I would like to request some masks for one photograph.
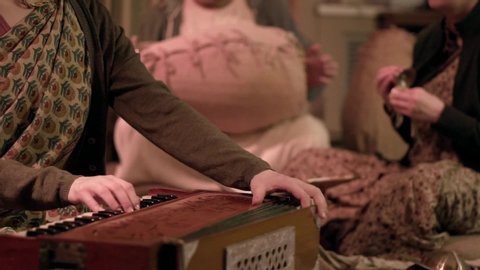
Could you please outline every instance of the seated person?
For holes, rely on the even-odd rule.
[[[301,200],[304,207],[309,206],[312,197],[319,206],[319,212],[325,217],[326,206],[321,193],[318,189],[301,181],[273,172],[268,164],[238,147],[184,103],[172,95],[164,84],[153,79],[141,62],[131,43],[124,35],[120,27],[114,25],[105,8],[94,0],[77,1],[63,0],[9,0],[0,2],[0,101],[0,227],[10,227],[15,230],[24,229],[34,223],[49,221],[48,213],[25,210],[43,210],[74,204],[84,204],[94,211],[101,210],[103,206],[128,212],[138,208],[139,201],[132,184],[113,176],[105,176],[105,133],[106,113],[109,105],[123,118],[157,146],[172,156],[211,178],[225,185],[243,189],[251,189],[253,195],[252,204],[261,203],[266,193],[278,189],[289,191]]]
[[[332,202],[328,223],[323,229],[324,241],[328,237],[330,247],[346,255],[358,254],[417,261],[429,253],[442,247],[450,235],[480,233],[480,217],[478,209],[480,189],[480,160],[478,156],[480,149],[480,106],[478,97],[479,83],[480,44],[478,38],[480,34],[480,5],[477,0],[450,1],[446,0],[428,0],[430,6],[444,15],[444,19],[421,32],[415,47],[413,67],[416,72],[415,78],[397,67],[387,67],[380,70],[378,77],[378,89],[385,102],[386,111],[390,114],[397,131],[410,146],[403,165],[387,163],[372,156],[361,155],[346,151],[311,149],[299,154],[283,172],[305,180],[321,177],[356,177],[357,180],[328,189],[326,195]],[[403,78],[410,78],[413,83],[409,86]]]
[[[306,51],[305,60],[308,78],[309,93],[308,94],[310,101],[317,96],[320,88],[329,84],[334,76],[337,74],[338,65],[329,54],[322,52],[321,47],[318,43],[313,43],[306,38],[298,29],[291,15],[288,0],[241,0],[240,6],[247,4],[251,12],[245,12],[244,7],[233,11],[235,16],[251,17],[259,25],[277,27],[293,33]],[[193,33],[208,25],[205,21],[205,17],[201,15],[202,11],[195,7],[195,3],[200,6],[209,9],[225,9],[224,7],[230,4],[233,0],[165,0],[153,6],[146,15],[146,19],[142,23],[137,45],[141,48],[153,41],[159,41],[167,39],[183,34]],[[228,9],[236,9],[239,3],[234,3]],[[208,12],[202,12],[208,16]],[[220,17],[213,19],[218,21]],[[223,12],[215,12],[220,14]]]
[[[157,79],[165,82],[172,88],[172,92],[209,119],[221,130],[246,150],[268,162],[276,171],[287,164],[288,160],[303,149],[314,147],[329,147],[328,133],[322,122],[308,113],[306,74],[303,55],[294,36],[278,28],[257,25],[252,11],[245,0],[234,0],[219,8],[205,8],[202,1],[186,0],[183,3],[183,18],[180,30],[181,36],[153,44],[141,51],[142,60]],[[174,187],[180,184],[182,188],[187,188],[185,179],[191,179],[190,189],[203,188],[193,183],[197,179],[208,180],[193,171],[185,165],[179,163],[154,146],[120,119],[114,131],[115,143],[120,162],[114,175],[136,182],[136,186],[145,186],[144,191],[157,183]],[[160,168],[155,164],[160,161],[170,163],[169,168]],[[211,185],[202,181],[207,189],[212,189]]]

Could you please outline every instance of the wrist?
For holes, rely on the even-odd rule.
[[[76,175],[72,175],[70,176],[64,176],[60,181],[59,195],[62,202],[71,203],[71,196],[70,191],[73,184],[77,179],[81,178],[81,176]]]
[[[439,121],[440,117],[445,109],[445,104],[443,102],[439,102],[439,103],[436,108],[433,117],[432,121],[433,123],[437,123]]]

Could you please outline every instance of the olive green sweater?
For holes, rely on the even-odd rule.
[[[94,76],[92,87],[92,99],[88,119],[82,136],[64,168],[32,169],[14,161],[0,159],[0,208],[47,209],[66,205],[68,192],[73,181],[80,176],[100,175],[105,173],[105,138],[107,107],[111,106],[116,113],[153,143],[180,161],[227,186],[248,189],[250,181],[255,175],[269,168],[268,164],[243,150],[201,116],[180,100],[172,95],[164,84],[153,79],[141,62],[130,41],[124,34],[123,30],[112,22],[107,10],[95,0],[65,0],[72,4],[86,38]]]

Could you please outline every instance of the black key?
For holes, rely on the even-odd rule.
[[[58,224],[56,224],[48,226],[48,229],[56,230],[58,232],[64,232],[68,230],[68,228],[64,226],[62,226]]]
[[[142,199],[140,203],[140,208],[144,208],[167,201],[172,200],[177,198],[176,196],[172,195],[166,195],[156,194],[158,195],[154,195],[149,199]]]
[[[66,222],[62,222],[61,224],[66,225],[72,228],[80,227],[81,226],[85,224],[85,223],[80,222],[76,221],[64,221]]]
[[[94,213],[91,215],[95,217],[108,218],[114,216],[114,214],[108,212],[101,211],[101,212]]]
[[[168,200],[162,199],[164,198],[153,197],[150,199],[148,200],[152,200],[158,203],[164,202]]]
[[[104,218],[108,218],[114,216],[114,214],[109,212],[104,211],[100,211],[100,212],[93,213],[92,216],[96,216]]]
[[[62,232],[62,230],[54,227],[49,226],[49,227],[45,229],[49,234],[57,234]]]
[[[77,223],[73,222],[66,221],[64,222],[59,223],[52,225],[52,226],[56,228],[63,229],[65,231],[66,231],[70,230],[79,226]]]
[[[37,220],[33,219],[35,220],[30,221],[28,225],[30,228],[34,228],[38,227],[42,224],[41,220]]]
[[[152,199],[156,199],[164,201],[167,201],[172,200],[178,198],[174,195],[164,195],[159,194],[152,196]]]
[[[92,216],[90,217],[79,217],[75,218],[75,221],[84,222],[85,222],[85,224],[91,223],[102,219],[104,218],[96,216]]]
[[[27,232],[26,236],[29,237],[33,237],[41,235],[45,235],[49,234],[45,231],[40,229],[35,229],[37,230],[31,230],[27,231]]]
[[[123,211],[117,210],[104,210],[97,212],[100,214],[107,214],[113,216],[118,215],[123,213]]]
[[[141,207],[147,207],[152,205],[152,202],[150,200],[146,199],[145,199],[141,201],[140,204]]]
[[[37,235],[53,235],[58,233],[61,232],[57,230],[52,228],[37,228],[36,231]]]
[[[155,202],[149,199],[143,199],[140,203],[140,208],[143,208],[151,206],[155,204]]]
[[[152,199],[148,199],[155,204],[158,204],[164,202],[164,200],[157,199],[155,198],[150,198]]]
[[[87,221],[82,218],[75,218],[73,222],[74,222],[80,226],[82,226],[86,224],[91,223],[91,221]]]

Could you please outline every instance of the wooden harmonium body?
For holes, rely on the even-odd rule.
[[[8,236],[0,236],[0,269],[195,269],[204,269],[208,270],[223,269],[247,270],[252,269],[278,270],[297,269],[313,269],[318,252],[319,231],[312,209],[299,209],[297,201],[287,197],[270,197],[260,206],[251,206],[251,197],[243,194],[212,192],[193,192],[189,193],[170,190],[155,190],[155,195],[141,199],[141,209],[131,213],[109,211],[87,214],[57,223],[44,225],[16,235]]]

